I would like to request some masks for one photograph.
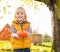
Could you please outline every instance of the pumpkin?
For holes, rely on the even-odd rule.
[[[18,34],[19,39],[20,38],[24,38],[28,36],[29,35],[25,32],[27,31],[19,31]]]

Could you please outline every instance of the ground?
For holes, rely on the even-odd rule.
[[[44,43],[40,46],[31,44],[31,49],[30,47],[31,51],[32,52],[51,52],[51,48],[52,44],[51,42],[42,42]],[[8,41],[0,41],[0,52],[13,52],[11,45],[12,44]],[[8,49],[7,50],[7,48],[8,48]],[[10,51],[10,49],[11,49],[11,50]]]

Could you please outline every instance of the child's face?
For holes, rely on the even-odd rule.
[[[16,11],[15,18],[17,21],[24,21],[26,17],[24,16],[26,15],[24,10],[23,9],[19,9]]]

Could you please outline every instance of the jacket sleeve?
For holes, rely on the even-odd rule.
[[[12,37],[17,37],[17,34],[15,29],[12,23],[11,28],[11,30],[10,28],[12,35]]]
[[[25,31],[29,34],[27,35],[31,35],[32,31],[31,27],[29,26],[27,30]]]

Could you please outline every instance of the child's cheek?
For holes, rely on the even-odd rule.
[[[18,14],[17,16],[16,14],[16,18],[19,18]]]

